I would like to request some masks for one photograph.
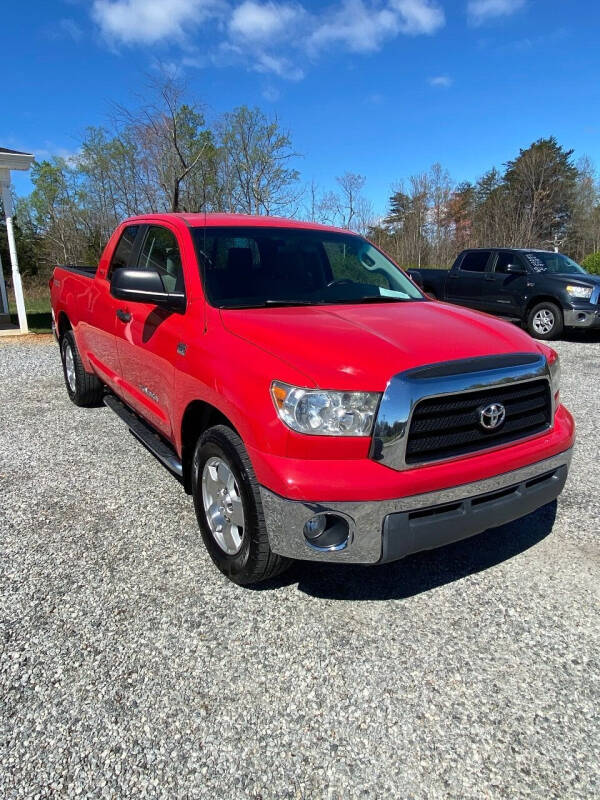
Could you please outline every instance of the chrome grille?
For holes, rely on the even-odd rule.
[[[404,470],[421,463],[427,463],[487,449],[524,438],[552,427],[554,410],[550,391],[551,377],[546,358],[540,352],[485,356],[431,364],[397,373],[389,381],[378,410],[369,457],[397,470]],[[503,424],[493,432],[475,429],[474,416],[485,400],[489,403],[506,403],[507,416]]]
[[[500,387],[442,397],[421,400],[414,408],[408,435],[405,458],[407,464],[421,463],[474,452],[483,449],[508,443],[546,430],[551,425],[552,409],[548,380],[540,379],[514,386]],[[479,410],[491,403],[501,403],[506,409],[506,419],[497,430],[485,430],[479,422]]]

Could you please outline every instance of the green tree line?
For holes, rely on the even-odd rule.
[[[575,163],[573,151],[563,148],[553,137],[537,140],[500,169],[492,168],[475,182],[455,183],[442,165],[436,162],[429,171],[407,177],[395,186],[385,214],[378,217],[364,195],[366,177],[349,171],[337,177],[334,187],[323,190],[313,181],[303,184],[290,134],[259,108],[239,107],[209,123],[198,101],[188,99],[183,88],[170,79],[154,84],[151,101],[131,110],[117,106],[106,125],[86,129],[76,153],[70,158],[55,157],[35,162],[31,174],[33,189],[29,196],[17,199],[16,232],[21,269],[29,280],[46,280],[55,263],[95,263],[115,226],[126,216],[154,211],[221,212],[290,216],[331,224],[365,233],[403,266],[447,266],[464,247],[483,246],[557,247],[598,272],[600,267],[600,238],[600,183],[592,163],[585,157]],[[0,254],[7,265],[8,259],[4,228],[0,228]]]
[[[371,237],[400,263],[407,266],[448,266],[460,250],[470,247],[504,246],[549,249],[557,248],[596,271],[597,258],[589,255],[600,252],[600,184],[592,163],[585,157],[574,163],[573,150],[566,150],[552,137],[537,140],[504,165],[502,171],[492,168],[475,182],[453,183],[447,171],[437,162],[428,172],[412,176],[392,194],[385,218],[370,228]]]

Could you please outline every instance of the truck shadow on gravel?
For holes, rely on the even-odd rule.
[[[600,330],[590,330],[568,329],[560,336],[559,341],[564,341],[576,343],[600,343]],[[552,340],[548,344],[552,347]]]
[[[377,600],[406,599],[487,569],[511,558],[534,546],[551,533],[556,516],[557,502],[553,502],[519,520],[442,548],[413,555],[397,562],[380,566],[337,565],[312,562],[296,562],[291,569],[277,579],[254,586],[254,590],[267,590],[297,583],[300,591],[317,598],[345,600]]]

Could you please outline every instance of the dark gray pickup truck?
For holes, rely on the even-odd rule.
[[[496,248],[466,250],[460,253],[450,270],[428,269],[410,269],[409,274],[427,293],[436,298],[508,318],[525,324],[530,334],[539,339],[549,340],[558,337],[565,327],[588,328],[600,328],[600,276],[590,275],[574,261],[561,253],[539,250]]]

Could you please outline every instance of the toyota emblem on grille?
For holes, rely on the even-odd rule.
[[[480,426],[485,430],[491,431],[499,428],[504,423],[506,415],[506,409],[501,403],[493,403],[478,409],[479,422]]]

